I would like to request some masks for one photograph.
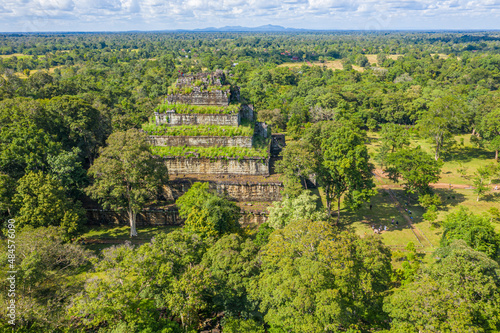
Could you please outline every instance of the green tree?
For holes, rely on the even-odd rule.
[[[472,180],[473,180],[474,189],[473,190],[476,195],[477,193],[477,200],[475,201],[479,201],[481,197],[482,197],[487,193],[491,190],[490,189],[485,183],[486,183],[487,179],[484,178],[484,174],[481,174],[480,172],[476,172],[474,176]]]
[[[51,155],[47,156],[48,171],[58,179],[66,190],[76,195],[87,181],[86,173],[79,158],[80,150],[76,147],[69,151],[62,150],[57,156]]]
[[[180,277],[172,282],[171,288],[168,293],[167,304],[173,314],[178,316],[181,320],[183,327],[191,327],[200,322],[200,312],[206,309],[211,304],[207,301],[212,297],[211,291],[213,288],[213,281],[202,266],[193,266],[188,268]]]
[[[226,333],[266,333],[264,326],[252,319],[248,319],[229,317],[225,319],[223,327],[223,331]]]
[[[380,135],[381,133],[381,138],[382,146],[387,147],[392,154],[397,150],[409,145],[410,143],[409,133],[407,129],[403,126],[396,124],[391,123],[387,123],[382,125]]]
[[[390,179],[398,183],[402,178],[403,182],[403,186],[407,192],[425,194],[431,191],[429,184],[438,181],[440,177],[442,163],[441,161],[433,160],[431,156],[426,153],[419,147],[412,149],[404,149],[389,155],[386,160],[387,165],[385,171],[388,175]]]
[[[6,214],[10,216],[12,207],[12,198],[15,192],[15,188],[16,184],[14,180],[9,175],[0,172],[0,214]]]
[[[462,240],[452,242],[448,247],[437,250],[436,255],[439,259],[429,267],[421,271],[413,282],[395,291],[393,295],[386,298],[383,309],[391,316],[391,332],[483,332],[498,331],[500,327],[499,311],[500,307],[500,268],[497,262],[489,259],[484,253],[473,251]]]
[[[437,207],[434,205],[430,205],[432,206],[427,207],[426,212],[423,214],[422,215],[423,219],[430,222],[434,224],[436,221],[438,217]]]
[[[242,316],[246,318],[256,314],[256,305],[248,299],[248,287],[251,280],[258,275],[260,266],[257,257],[259,247],[249,238],[245,239],[237,234],[230,234],[222,237],[204,254],[201,264],[205,268],[214,281],[212,302],[218,311],[224,311],[225,316]]]
[[[302,191],[301,194],[294,198],[283,198],[281,202],[276,201],[269,208],[269,217],[267,222],[272,228],[277,229],[283,228],[290,223],[301,220],[320,221],[326,219],[326,214],[318,208],[318,196],[314,195],[309,191]]]
[[[42,105],[46,113],[43,118],[44,123],[40,125],[50,133],[56,136],[57,140],[62,143],[64,149],[70,150],[74,147],[78,147],[82,153],[82,157],[88,158],[92,161],[97,154],[98,148],[103,142],[106,134],[105,127],[105,123],[100,115],[99,111],[83,100],[74,96],[60,96],[45,101]]]
[[[63,330],[67,324],[64,319],[65,308],[69,305],[71,297],[82,289],[78,276],[86,265],[91,254],[79,245],[65,242],[65,234],[58,228],[50,226],[37,228],[27,227],[16,231],[16,279],[15,286],[16,312],[15,325],[18,330],[29,332],[45,332],[55,330]],[[2,251],[0,258],[3,263],[0,286],[3,290],[8,291],[10,283],[7,279],[11,270],[7,265],[8,251]],[[1,320],[0,327],[2,331],[12,331],[12,326],[7,324],[7,320]],[[0,294],[0,300],[6,304],[11,300],[6,291]],[[6,306],[1,308],[0,313],[1,318],[8,318]],[[7,241],[2,239],[0,246],[7,249]]]
[[[320,176],[324,184],[327,203],[327,210],[330,214],[330,202],[337,199],[337,224],[340,219],[340,208],[342,196],[347,207],[354,208],[358,207],[374,195],[373,171],[374,167],[370,162],[368,152],[365,143],[365,133],[360,130],[350,121],[343,121],[336,124],[332,133],[326,133],[321,142],[321,146],[324,151]]]
[[[122,332],[163,332],[168,333],[181,332],[177,324],[163,317],[158,309],[154,296],[150,292],[151,280],[146,280],[143,272],[146,272],[146,263],[153,264],[150,257],[142,253],[138,255],[137,251],[129,244],[109,248],[102,251],[102,259],[94,258],[94,268],[96,272],[103,274],[106,278],[90,278],[85,285],[83,292],[74,296],[67,313],[72,319],[72,330],[91,329],[106,324],[110,330]],[[154,262],[154,269],[162,268],[166,261]]]
[[[55,137],[46,132],[37,124],[41,108],[38,102],[21,99],[14,99],[0,102],[0,121],[2,125],[0,128],[0,171],[8,174],[16,180],[20,178],[28,171],[46,171],[47,167],[47,155],[57,155],[62,145],[56,141]]]
[[[500,146],[500,108],[490,112],[483,117],[479,123],[478,130],[483,139],[487,141],[488,145],[495,153],[495,160],[498,162]]]
[[[290,191],[290,182],[303,180],[304,187],[307,189],[307,180],[314,170],[314,167],[316,163],[314,154],[311,152],[311,148],[304,145],[308,144],[301,140],[302,141],[295,141],[288,144],[281,152],[282,159],[276,163],[276,171],[283,174],[286,178],[285,183],[285,193],[294,196],[301,192],[294,191]],[[286,193],[291,192],[293,193]]]
[[[380,241],[372,237],[361,239],[351,233],[334,230],[328,223],[305,221],[290,222],[285,228],[276,230],[271,234],[269,243],[262,248],[259,259],[262,263],[260,276],[252,283],[251,297],[259,301],[266,322],[276,330],[299,332],[319,332],[345,330],[356,327],[372,328],[383,327],[386,319],[379,310],[382,303],[382,296],[389,286],[391,272],[390,251],[382,245]]]
[[[456,239],[464,240],[472,249],[486,253],[489,257],[494,259],[498,257],[500,253],[500,235],[495,232],[494,228],[489,220],[486,216],[475,215],[462,205],[459,210],[448,215],[445,219],[443,226],[444,229],[441,240],[441,246],[447,246],[453,242]]]
[[[428,194],[419,195],[418,199],[420,204],[423,208],[427,209],[431,206],[433,206],[437,207],[441,205],[442,201],[441,197],[437,194],[432,195],[427,193]]]
[[[395,273],[398,281],[400,281],[401,285],[406,285],[414,281],[420,268],[420,261],[417,254],[414,242],[409,242],[406,247],[405,260],[401,265],[402,268],[396,269]]]
[[[107,147],[101,150],[100,155],[88,171],[89,175],[93,177],[94,181],[92,185],[86,188],[86,192],[94,199],[98,199],[104,207],[127,212],[131,229],[130,236],[137,236],[136,225],[136,217],[138,212],[150,201],[154,199],[161,185],[165,184],[168,178],[167,170],[162,160],[154,157],[151,153],[147,140],[146,134],[134,129],[123,132],[115,132],[107,139]]]
[[[19,180],[12,202],[14,209],[14,213],[15,219],[20,227],[29,226],[35,227],[50,226],[58,226],[65,232],[67,237],[76,233],[85,220],[85,213],[79,201],[74,202],[66,196],[66,192],[58,180],[41,172],[30,172]]]
[[[438,161],[441,152],[447,141],[455,131],[456,131],[462,126],[464,119],[464,113],[465,107],[462,101],[452,96],[444,96],[433,101],[428,111],[425,112],[417,123],[417,124],[423,135],[433,140],[435,148],[435,160]]]
[[[227,233],[231,233],[237,231],[239,227],[240,208],[234,203],[210,191],[208,183],[200,183],[198,182],[193,184],[189,190],[176,201],[179,211],[179,215],[185,219],[185,229],[192,232],[199,234],[203,237],[219,237]]]

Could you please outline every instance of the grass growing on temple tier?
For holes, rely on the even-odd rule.
[[[176,113],[185,114],[235,114],[239,112],[241,104],[237,103],[226,106],[200,105],[194,105],[179,103],[174,103],[170,104],[166,103],[159,106],[155,109],[156,112],[163,113],[167,112],[169,110],[175,110]]]
[[[153,146],[151,149],[153,154],[158,156],[169,157],[179,156],[186,157],[200,157],[215,158],[219,157],[234,158],[255,157],[260,158],[267,158],[268,154],[267,147],[257,148],[229,147],[161,147]]]
[[[157,125],[154,123],[146,123],[148,124],[143,124],[142,129],[150,135],[179,136],[231,136],[229,137],[238,136],[254,136],[254,127],[250,124],[243,126],[229,126],[207,125],[187,125],[175,126]]]

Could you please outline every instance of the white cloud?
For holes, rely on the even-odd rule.
[[[320,29],[388,29],[417,28],[422,29],[453,28],[457,29],[478,28],[500,28],[500,0],[425,0],[301,0],[236,0],[2,0],[0,7],[0,31],[87,30],[120,30],[137,29],[144,30],[190,28],[231,25],[254,26],[266,24],[277,24],[285,26]]]

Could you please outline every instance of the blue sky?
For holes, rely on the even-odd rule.
[[[500,29],[500,0],[452,0],[448,1],[380,0],[253,0],[249,1],[235,0],[78,0],[1,0],[0,5],[0,31],[34,32],[39,31],[113,31],[136,30],[189,29],[231,25],[254,26],[273,24],[289,27],[315,29],[369,30],[414,29]]]

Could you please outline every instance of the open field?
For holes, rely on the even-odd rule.
[[[93,228],[79,237],[78,242],[82,244],[87,248],[97,253],[101,250],[112,246],[122,244],[126,241],[129,241],[133,244],[140,245],[150,241],[154,236],[160,233],[168,233],[179,227],[173,226],[157,226],[147,227],[137,226],[138,237],[130,238],[130,227],[125,225],[126,226],[110,226]]]
[[[0,58],[5,59],[14,57],[21,58],[29,58],[33,57],[32,55],[28,55],[17,53],[13,54],[5,55],[0,55]]]
[[[325,67],[329,69],[336,70],[343,70],[343,67],[342,60],[335,60],[333,61],[326,61],[322,63],[322,62],[317,61],[311,62],[307,61],[305,62],[299,61],[291,63],[285,63],[278,66],[279,67],[287,67],[291,69],[294,68],[299,68],[303,66],[303,65],[312,66],[316,66]],[[356,71],[363,72],[364,68],[354,65],[352,65],[353,69],[358,70]]]
[[[413,242],[419,252],[430,254],[439,244],[442,233],[442,228],[423,219],[424,209],[420,207],[416,195],[407,196],[401,186],[386,178],[379,166],[375,163],[377,167],[374,180],[377,187],[377,194],[357,211],[351,212],[341,206],[342,226],[351,229],[361,237],[374,234],[372,226],[376,229],[387,226],[388,230],[375,235],[382,238],[383,242],[394,250],[402,250],[409,242]],[[479,201],[473,191],[470,178],[463,178],[456,169],[461,165],[467,167],[467,175],[473,175],[479,167],[494,162],[494,153],[472,146],[470,142],[470,135],[460,135],[455,137],[456,146],[443,155],[444,163],[442,170],[442,177],[438,184],[432,186],[435,192],[440,195],[444,202],[438,213],[438,222],[442,222],[448,214],[457,210],[461,206],[466,207],[476,214],[486,214],[491,207],[500,207],[500,191],[492,191]],[[371,157],[374,157],[380,145],[378,141],[379,133],[375,132],[368,132],[368,149]],[[433,149],[431,143],[424,139],[414,138],[411,143],[412,147],[420,146],[427,152],[433,156]],[[326,205],[323,189],[313,189],[313,193],[320,195],[322,206]],[[500,232],[500,222],[493,222],[496,232]],[[398,228],[390,224],[393,219],[399,222]],[[411,210],[411,215],[405,212],[405,208]],[[337,209],[334,203],[332,209]],[[371,202],[372,209],[368,208]],[[409,225],[411,220],[413,228]]]
[[[327,61],[323,62],[317,61],[312,62],[306,61],[307,62],[299,61],[291,63],[285,63],[278,66],[279,67],[298,68],[302,66],[302,65],[326,67],[326,68],[336,70],[343,70],[343,60],[333,60],[331,61]],[[374,64],[378,65],[377,60],[377,55],[373,54],[366,54],[367,59],[368,59],[370,64]],[[352,64],[353,69],[360,72],[364,72],[364,68]],[[388,58],[396,60],[403,55],[387,55]]]
[[[441,153],[441,157],[444,163],[442,169],[441,178],[438,183],[449,184],[466,185],[471,186],[472,182],[471,178],[478,169],[488,164],[495,163],[494,156],[494,152],[474,146],[470,141],[470,134],[464,134],[455,136],[456,145]],[[378,132],[369,132],[368,137],[369,141],[368,148],[369,153],[377,169],[381,167],[374,159],[380,146],[379,139],[380,136]],[[434,149],[432,144],[429,140],[418,138],[412,138],[410,147],[421,146],[422,149],[432,156],[434,156]],[[459,168],[466,168],[465,179],[458,171]]]

